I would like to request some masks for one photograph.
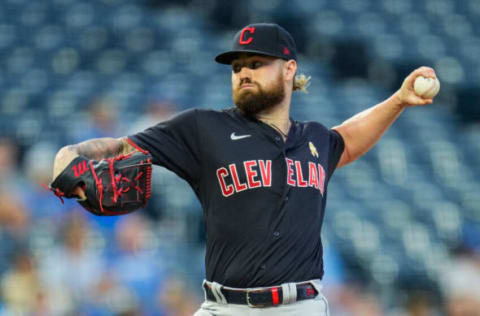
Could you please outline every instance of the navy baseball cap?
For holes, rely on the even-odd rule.
[[[292,36],[283,28],[277,24],[267,23],[249,24],[235,34],[232,50],[222,53],[215,57],[215,61],[222,64],[231,64],[232,60],[240,53],[250,53],[276,57],[286,60],[292,59],[296,60],[296,45]]]

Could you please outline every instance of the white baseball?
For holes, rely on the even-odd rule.
[[[426,78],[422,76],[418,76],[415,80],[414,85],[414,90],[417,95],[421,97],[426,99],[430,99],[436,96],[438,93],[440,89],[440,83],[438,79],[436,78]]]

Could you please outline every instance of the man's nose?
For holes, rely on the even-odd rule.
[[[239,73],[239,77],[241,80],[246,79],[251,79],[252,73],[251,69],[245,66],[243,66],[240,71]]]

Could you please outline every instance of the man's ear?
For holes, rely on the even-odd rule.
[[[294,77],[297,70],[297,64],[295,60],[291,59],[291,60],[286,61],[284,65],[284,78],[287,80],[293,80]]]

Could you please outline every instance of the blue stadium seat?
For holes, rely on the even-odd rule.
[[[268,19],[292,14],[306,17],[301,22],[309,39],[305,51],[299,52],[299,71],[312,76],[309,94],[295,93],[292,106],[293,118],[300,120],[318,120],[329,128],[384,99],[399,79],[399,66],[420,63],[434,66],[442,83],[442,92],[436,105],[406,110],[374,149],[354,164],[337,170],[330,185],[324,231],[330,243],[363,268],[377,283],[386,285],[420,275],[433,279],[439,275],[439,265],[447,256],[447,248],[462,240],[464,226],[480,224],[480,130],[474,126],[467,129],[454,116],[451,109],[456,106],[453,90],[480,79],[480,37],[476,32],[480,27],[480,2],[476,0],[461,1],[445,0],[338,0],[252,1],[250,3]],[[138,2],[123,0],[55,0],[40,2],[21,0],[3,0],[0,7],[0,135],[14,137],[20,147],[27,148],[41,139],[49,139],[57,143],[68,144],[88,121],[86,111],[92,99],[108,95],[116,98],[123,120],[132,121],[154,100],[173,102],[180,109],[195,107],[220,109],[232,105],[230,68],[212,62],[216,53],[231,46],[232,29],[220,34],[205,17],[209,11],[192,12],[176,5],[154,10]],[[199,207],[186,184],[173,175],[165,176],[158,189],[162,193],[173,228],[161,226],[158,236],[170,241],[176,230],[183,232]],[[339,79],[332,61],[338,42],[359,41],[367,48],[368,72],[364,77]],[[201,253],[192,256],[188,245],[177,251],[159,237],[158,243],[195,268],[196,278],[204,272],[200,269]],[[48,251],[37,242],[46,236],[40,233],[33,238],[38,251]],[[99,247],[110,247],[102,238]]]

